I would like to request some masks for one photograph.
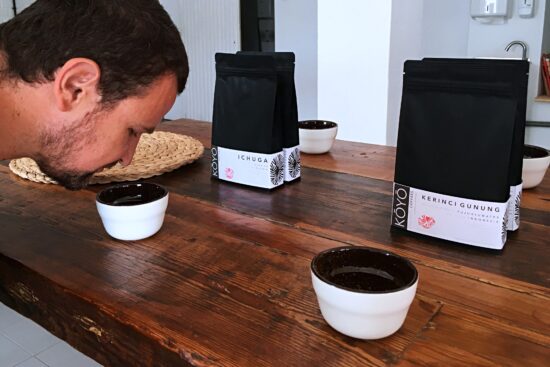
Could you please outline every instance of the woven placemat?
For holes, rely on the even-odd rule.
[[[103,184],[115,182],[133,181],[148,178],[172,171],[184,165],[191,163],[200,158],[204,150],[203,145],[196,139],[183,135],[166,132],[155,132],[151,134],[142,135],[131,164],[125,167],[118,164],[113,167],[97,173],[90,179],[90,184]],[[52,184],[58,183],[43,173],[34,160],[27,158],[22,158],[10,161],[9,167],[16,175],[34,182]]]

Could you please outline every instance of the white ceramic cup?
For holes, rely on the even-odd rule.
[[[327,152],[331,149],[337,134],[338,126],[335,122],[322,120],[308,120],[304,121],[299,121],[299,128],[300,151],[309,154],[322,154]]]
[[[130,241],[143,239],[151,236],[158,232],[162,226],[169,197],[167,190],[161,186],[150,183],[129,183],[110,187],[97,194],[96,201],[97,209],[105,229],[109,235],[117,239]]]
[[[541,147],[525,145],[524,150],[523,168],[522,172],[523,188],[526,189],[533,188],[539,185],[542,181],[550,164],[550,156],[547,150]]]
[[[317,296],[321,312],[324,318],[329,325],[342,334],[359,339],[380,339],[393,334],[402,326],[415,295],[418,282],[418,274],[416,269],[410,261],[397,255],[387,252],[365,247],[341,247],[322,252],[315,257],[311,264],[311,271],[313,287]],[[347,276],[346,281],[341,276]]]

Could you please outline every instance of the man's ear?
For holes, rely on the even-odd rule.
[[[101,71],[97,63],[92,60],[84,58],[74,58],[66,62],[56,73],[54,84],[54,91],[57,108],[63,112],[70,111],[84,104],[90,103],[94,105],[101,101],[101,97],[99,93],[99,84]]]

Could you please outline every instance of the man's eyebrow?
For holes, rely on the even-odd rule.
[[[156,128],[154,127],[152,128],[145,128],[144,131],[148,134],[152,134],[155,130]]]

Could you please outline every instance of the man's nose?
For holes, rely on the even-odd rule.
[[[124,166],[128,166],[132,161],[135,151],[140,139],[140,137],[136,137],[138,138],[133,139],[130,145],[122,157],[120,161],[121,165]]]

